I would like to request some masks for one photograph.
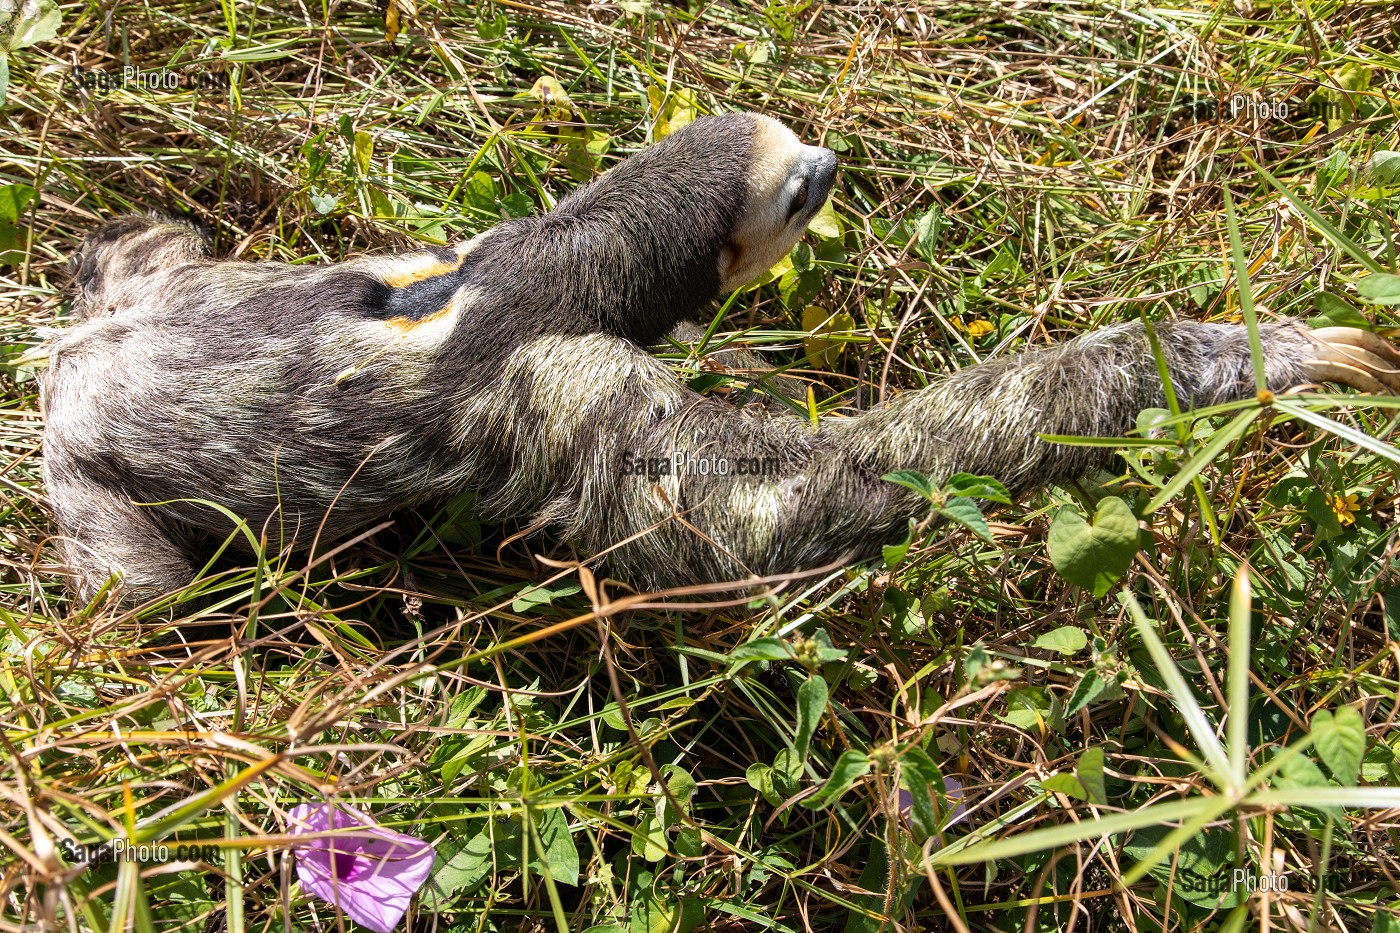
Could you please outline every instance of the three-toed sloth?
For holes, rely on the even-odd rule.
[[[903,468],[940,478],[959,471],[998,476],[1013,492],[1073,477],[1107,458],[1099,449],[1048,444],[1038,434],[1115,436],[1129,430],[1140,409],[1165,404],[1158,369],[1141,324],[1110,326],[1061,345],[973,366],[860,415],[811,424],[784,413],[699,396],[645,349],[723,292],[745,285],[787,253],[829,196],[837,160],[768,117],[735,114],[704,118],[624,161],[541,216],[505,222],[458,246],[321,265],[215,261],[189,225],[145,216],[120,217],[93,233],[75,257],[74,324],[55,339],[42,385],[46,480],[75,590],[89,596],[117,575],[130,598],[168,591],[191,582],[195,556],[233,527],[219,506],[264,531],[274,547],[331,542],[401,508],[475,490],[486,517],[527,519],[552,526],[585,557],[606,553],[607,571],[642,587],[752,579],[863,558],[902,535],[925,501],[882,475]],[[1335,328],[1315,334],[1287,322],[1261,328],[1268,383],[1274,391],[1325,378],[1372,390],[1399,387],[1400,355],[1373,334]],[[1156,331],[1181,403],[1213,404],[1255,393],[1246,331],[1239,326],[1175,323]]]

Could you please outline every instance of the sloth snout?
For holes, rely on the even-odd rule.
[[[814,212],[824,204],[834,183],[837,171],[837,159],[835,153],[828,149],[813,146],[805,147],[801,163],[801,172],[808,182],[809,193],[806,210]]]

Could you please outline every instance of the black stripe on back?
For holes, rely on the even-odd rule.
[[[441,310],[465,281],[469,273],[470,260],[464,262],[456,270],[420,280],[406,286],[391,289],[381,308],[366,308],[373,317],[380,319],[402,318],[412,321],[421,320]]]

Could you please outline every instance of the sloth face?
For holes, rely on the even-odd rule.
[[[836,176],[837,158],[829,149],[802,144],[790,130],[772,118],[753,115],[754,129],[747,180],[746,209],[718,259],[722,291],[729,292],[755,279],[786,255],[828,198]]]

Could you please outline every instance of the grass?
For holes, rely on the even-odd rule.
[[[1394,407],[1379,399],[1317,394],[1164,421],[1161,445],[1123,444],[1122,476],[1103,475],[990,512],[990,542],[957,523],[931,526],[901,558],[793,583],[769,600],[737,605],[634,597],[567,564],[536,564],[510,528],[479,527],[465,499],[377,530],[316,566],[276,553],[211,574],[197,593],[138,611],[70,601],[55,563],[42,483],[33,349],[63,316],[64,262],[84,233],[109,214],[152,208],[197,219],[226,256],[304,261],[468,236],[508,216],[546,209],[565,192],[694,112],[759,108],[841,155],[835,227],[810,236],[782,276],[727,303],[712,340],[759,350],[815,389],[800,410],[861,407],[965,365],[1140,316],[1239,321],[1250,296],[1259,314],[1396,327],[1391,307],[1359,301],[1354,282],[1367,271],[1396,270],[1397,193],[1364,167],[1397,143],[1397,15],[1393,4],[1324,2],[927,4],[610,5],[390,3],[404,34],[386,42],[385,11],[370,4],[120,3],[67,2],[56,36],[11,53],[8,103],[0,113],[0,185],[31,185],[39,195],[1,220],[0,620],[3,624],[0,808],[5,929],[338,929],[335,910],[301,890],[283,834],[293,805],[334,798],[435,843],[440,859],[413,912],[413,929],[688,930],[1388,930],[1400,928],[1400,756]],[[1102,507],[1116,496],[1148,520],[1142,549],[1102,597],[1067,582],[1051,564],[1046,529]],[[213,844],[218,856],[193,864],[75,865],[59,844],[116,838]],[[205,77],[204,90],[83,89],[70,77],[129,65]],[[1230,110],[1230,100],[1291,105],[1286,119]],[[697,386],[739,394],[746,382],[702,374]],[[676,367],[693,374],[695,356],[669,348]]]

